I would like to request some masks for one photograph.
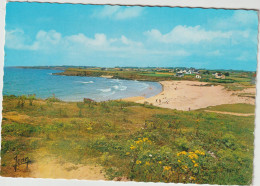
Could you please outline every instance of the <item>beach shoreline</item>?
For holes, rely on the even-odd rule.
[[[138,103],[148,103],[159,107],[187,111],[191,110],[195,110],[223,104],[234,104],[238,103],[255,104],[255,99],[246,97],[240,97],[235,94],[240,93],[247,93],[249,92],[255,94],[255,88],[249,88],[242,91],[228,91],[221,85],[216,85],[206,86],[209,84],[205,82],[191,81],[162,81],[158,82],[162,85],[162,91],[158,94],[154,96],[148,98],[132,97],[121,99],[123,101],[132,101]]]

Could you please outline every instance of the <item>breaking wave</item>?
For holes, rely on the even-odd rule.
[[[97,89],[100,90],[102,92],[110,92],[111,90],[111,88],[107,88],[109,89]]]
[[[93,81],[86,81],[88,82],[81,81],[77,81],[77,82],[85,84],[94,83]]]

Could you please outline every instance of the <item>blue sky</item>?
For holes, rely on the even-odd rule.
[[[42,3],[28,3],[8,2],[6,10],[6,25],[5,66],[27,66],[50,65],[76,65],[109,67],[120,66],[136,66],[145,67],[149,66],[176,67],[180,66],[213,69],[256,70],[257,60],[257,46],[258,16],[256,11],[189,8],[149,7],[138,7],[91,5],[56,4]]]

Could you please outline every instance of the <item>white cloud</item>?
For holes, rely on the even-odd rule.
[[[164,43],[185,44],[197,44],[203,41],[207,41],[207,42],[211,41],[215,39],[227,39],[231,37],[232,33],[230,32],[212,31],[208,31],[202,28],[198,24],[198,26],[191,27],[179,25],[175,27],[168,33],[164,34],[162,34],[159,30],[155,29],[151,30],[144,33],[148,38],[156,41]]]
[[[253,27],[257,27],[258,20],[258,16],[256,11],[249,10],[251,11],[245,10],[236,10],[232,16],[231,17],[223,18],[218,18],[209,20],[208,24],[212,26],[215,29],[225,30],[229,29],[236,30],[240,30],[244,28],[248,28],[247,29],[253,26]]]
[[[95,11],[93,15],[94,17],[103,18],[109,18],[117,20],[122,20],[134,18],[139,17],[143,12],[144,7],[129,7],[111,6],[106,6],[100,11]]]
[[[7,48],[10,48],[20,50],[37,50],[38,47],[37,44],[29,44],[30,38],[25,35],[23,30],[18,29],[14,29],[16,30],[6,31],[6,37],[5,35],[6,42],[5,44]]]
[[[65,50],[69,52],[72,51],[81,51],[85,50],[92,51],[119,51],[136,50],[142,48],[143,44],[140,42],[134,41],[130,39],[123,35],[118,38],[107,38],[106,34],[100,33],[96,33],[93,38],[87,37],[85,34],[81,33],[74,35],[67,36],[63,37],[61,33],[57,32],[54,30],[46,31],[40,30],[36,35],[35,40],[26,45],[30,39],[22,30],[12,30],[6,32],[6,47],[11,49],[20,50],[34,50],[47,52],[46,51],[52,52],[58,50]]]
[[[94,13],[95,16],[102,17],[102,18],[109,17],[114,15],[120,10],[120,6],[105,6],[101,11],[97,12]]]
[[[128,19],[130,18],[134,18],[140,16],[142,14],[143,8],[141,7],[129,7],[118,11],[115,15],[115,19],[120,20]]]
[[[94,47],[96,48],[101,47],[105,47],[109,45],[110,43],[107,39],[105,34],[102,34],[98,33],[94,35],[94,38],[90,38],[81,33],[80,33],[76,35],[73,35],[65,37],[65,41],[70,43],[71,44],[75,45],[76,44],[80,44],[84,45],[84,46],[89,48]]]
[[[150,59],[149,61],[163,60],[165,58],[180,58],[185,57],[191,55],[191,53],[179,48],[171,49],[160,48],[159,46],[155,47],[148,44],[133,40],[124,35],[120,37],[114,38],[108,38],[105,34],[101,33],[96,33],[93,37],[89,37],[82,33],[66,36],[62,36],[62,34],[54,30],[49,31],[45,31],[41,30],[37,33],[34,39],[29,38],[22,30],[18,32],[16,31],[8,31],[9,35],[8,40],[6,47],[10,49],[21,50],[34,50],[40,55],[44,53],[52,56],[57,56],[64,61],[83,61],[90,60],[94,61],[96,59],[97,62],[113,60],[118,59],[125,61],[132,61],[136,62],[136,60],[142,61],[145,59]],[[30,44],[25,44],[27,40],[31,40]],[[12,37],[10,37],[10,33],[12,33]]]
[[[47,32],[42,30],[41,30],[37,33],[36,37],[36,41],[42,43],[49,43],[53,45],[55,45],[59,44],[59,41],[60,43],[62,37],[60,36],[62,35],[54,30],[51,30]]]
[[[237,11],[236,10],[231,18],[230,18],[231,20],[236,22],[237,23],[241,23],[245,25],[245,24],[249,25],[247,24],[255,24],[258,20],[257,12],[255,11],[238,10]]]
[[[6,31],[6,47],[9,48],[19,50],[52,50],[54,47],[59,45],[62,39],[62,35],[54,30],[52,30],[48,31],[48,32],[41,30],[37,33],[34,41],[31,41],[31,38],[25,34],[23,30],[17,29],[16,30]]]
[[[134,46],[134,47],[138,46],[141,47],[142,45],[142,43],[140,42],[133,41],[129,39],[123,35],[121,37],[121,42],[126,45],[130,46]]]

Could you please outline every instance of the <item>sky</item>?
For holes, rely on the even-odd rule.
[[[93,5],[36,3],[18,2],[8,2],[6,9],[5,65],[6,66],[55,66],[66,65],[112,67],[116,66],[161,67],[190,67],[212,69],[227,69],[256,71],[257,63],[257,50],[258,18],[257,12],[252,10],[235,10],[188,8],[153,7]]]

